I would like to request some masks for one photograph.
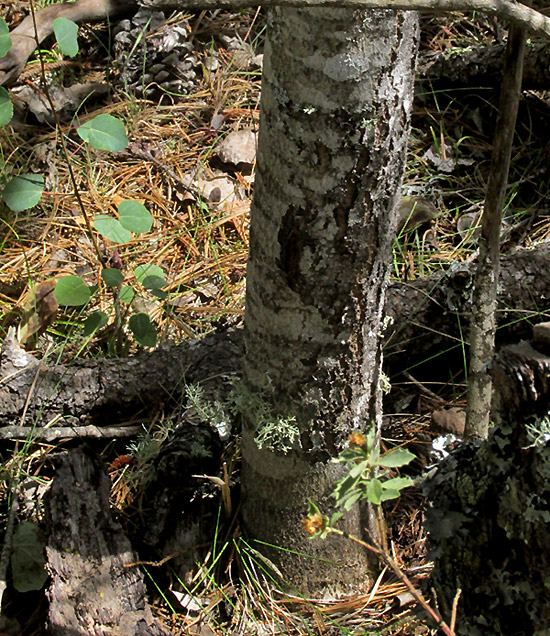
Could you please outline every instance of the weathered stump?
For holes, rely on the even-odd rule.
[[[49,538],[46,550],[51,583],[47,594],[50,602],[48,621],[49,633],[61,636],[86,634],[94,636],[167,636],[171,633],[155,620],[146,601],[146,591],[141,570],[132,564],[138,560],[120,526],[113,516],[109,504],[110,482],[99,460],[82,449],[75,449],[62,457],[49,494],[47,510],[49,519]]]
[[[469,635],[542,636],[549,633],[550,619],[549,591],[550,587],[550,422],[548,415],[550,404],[550,356],[525,342],[504,348],[496,357],[493,368],[495,391],[495,426],[488,440],[476,446],[463,446],[444,461],[427,487],[432,506],[427,515],[434,568],[432,579],[445,618],[450,617],[452,604],[458,589],[462,590],[458,605],[457,633]]]

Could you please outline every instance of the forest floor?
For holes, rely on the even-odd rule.
[[[66,62],[52,46],[43,51],[47,73],[62,85],[105,83],[106,72],[113,78],[109,91],[90,98],[72,111],[67,96],[58,105],[68,155],[61,152],[59,129],[39,105],[33,116],[15,90],[16,117],[10,126],[0,130],[3,182],[22,172],[44,174],[45,190],[38,206],[16,212],[0,203],[0,338],[4,340],[11,326],[22,328],[28,350],[51,362],[135,354],[144,347],[127,322],[135,314],[148,316],[156,341],[200,338],[222,321],[235,322],[243,317],[250,203],[253,190],[253,165],[242,140],[232,148],[239,160],[229,162],[219,155],[219,146],[233,131],[258,131],[261,65],[265,16],[258,11],[217,12],[171,15],[168,25],[182,38],[178,45],[188,58],[183,93],[154,75],[150,92],[140,78],[140,58],[133,60],[134,69],[125,76],[115,62],[108,60],[104,45],[110,38],[107,24],[83,28],[78,63]],[[456,86],[443,80],[436,84],[418,78],[403,195],[405,210],[427,213],[429,220],[417,226],[409,219],[395,241],[393,275],[396,280],[412,280],[474,257],[477,214],[481,211],[489,166],[498,91],[496,86]],[[384,568],[367,595],[315,604],[296,597],[294,605],[273,597],[253,570],[245,570],[240,588],[233,578],[239,550],[245,549],[235,532],[223,547],[212,543],[191,582],[175,581],[146,566],[156,612],[174,633],[217,634],[433,634],[402,582]],[[540,135],[550,118],[550,105],[544,93],[529,91],[523,95],[506,203],[503,251],[547,241],[550,228],[548,135]],[[383,444],[406,444],[421,457],[411,470],[418,475],[426,464],[434,431],[432,413],[446,406],[463,408],[466,380],[465,363],[452,368],[440,368],[436,359],[418,371],[390,380],[405,396],[391,403]],[[10,506],[9,476],[16,470],[29,487],[18,518],[41,520],[41,499],[52,475],[49,458],[75,442],[39,443],[2,441],[3,480],[0,486],[0,521],[4,532]],[[429,576],[421,493],[411,489],[386,511],[392,557],[417,585]],[[422,59],[455,50],[491,44],[503,36],[500,27],[484,18],[456,15],[423,19]],[[145,467],[135,459],[139,441],[105,443],[102,453],[112,478],[112,502],[123,518],[140,506],[135,473]],[[152,228],[126,243],[115,244],[96,232],[97,250],[86,229],[87,221],[100,214],[112,215],[124,199],[141,201],[154,218]],[[102,113],[124,121],[130,143],[122,152],[90,151],[74,130]],[[44,298],[36,296],[40,284],[74,274],[95,290],[89,302],[81,306],[63,306],[51,298],[51,287],[42,287]],[[122,272],[134,296],[125,304],[101,280],[102,262]],[[22,634],[40,634],[45,602],[38,592],[27,592],[38,610],[32,618],[16,615]],[[220,479],[238,484],[238,445],[233,441],[220,461]],[[42,67],[36,62],[28,66],[18,87],[39,87]],[[162,284],[146,285],[137,268],[152,264]],[[163,417],[143,422],[149,439],[162,434]],[[15,3],[2,0],[0,10],[16,19]],[[166,27],[158,26],[145,37],[154,52],[155,38]],[[126,29],[133,38],[139,25]],[[222,465],[231,466],[224,478]]]

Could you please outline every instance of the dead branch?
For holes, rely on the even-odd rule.
[[[360,10],[375,9],[412,10],[433,13],[439,13],[459,11],[471,12],[476,11],[495,16],[523,28],[529,32],[550,38],[550,19],[533,9],[513,0],[138,0],[141,5],[148,8],[163,9],[226,9],[230,10],[253,7],[285,7],[308,8],[316,7],[349,8]]]

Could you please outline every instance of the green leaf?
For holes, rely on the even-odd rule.
[[[385,489],[401,490],[403,488],[408,487],[414,484],[414,480],[407,477],[396,477],[382,482],[382,487]]]
[[[94,149],[99,150],[119,151],[127,147],[128,141],[123,122],[113,116],[102,113],[89,122],[77,128],[77,132],[82,139],[90,144]]]
[[[13,105],[11,102],[8,91],[4,87],[0,87],[0,126],[4,126],[8,124],[11,120],[13,116]]]
[[[383,491],[381,482],[375,478],[368,482],[367,489],[367,497],[368,501],[378,506],[381,502],[382,493]]]
[[[120,203],[118,207],[119,220],[122,226],[126,229],[133,232],[140,233],[148,232],[151,228],[153,223],[153,217],[144,205],[135,200],[127,200]]]
[[[106,285],[110,287],[117,287],[123,283],[124,277],[121,271],[117,268],[104,268],[101,272],[101,276]]]
[[[361,492],[357,491],[358,492],[351,493],[349,497],[346,498],[343,505],[344,509],[348,511],[355,505],[357,501],[361,498],[362,494]]]
[[[308,511],[307,515],[309,516],[317,514],[321,514],[319,509],[316,504],[309,500],[308,505]]]
[[[389,489],[383,491],[380,497],[381,502],[394,499],[399,498],[401,494],[400,491],[396,490]]]
[[[119,296],[119,300],[123,303],[129,305],[133,300],[135,296],[134,290],[129,286],[124,286],[120,289]]]
[[[136,278],[139,282],[145,286],[145,282],[149,279],[153,279],[154,276],[162,280],[164,272],[161,267],[152,263],[146,263],[137,266],[134,271]]]
[[[6,22],[3,18],[0,18],[0,57],[4,57],[12,47],[12,41],[9,35],[9,28]]]
[[[169,293],[160,289],[149,289],[150,293],[154,296],[162,300],[166,300],[169,296]]]
[[[86,337],[91,335],[99,329],[103,327],[108,321],[108,315],[101,311],[96,311],[89,315],[86,319],[84,323],[84,327],[83,332]]]
[[[162,278],[164,273],[161,267],[152,263],[146,263],[137,266],[134,271],[137,280],[142,284],[144,284],[145,280],[149,277],[155,276],[161,278]]]
[[[94,228],[105,238],[117,244],[121,244],[129,242],[132,238],[132,234],[122,227],[118,219],[116,219],[107,215],[99,215],[94,218]]]
[[[378,464],[379,457],[380,455],[380,451],[379,446],[375,446],[369,451],[368,460],[371,466],[374,466]]]
[[[58,279],[54,292],[56,299],[60,305],[71,306],[80,306],[85,304],[89,301],[91,294],[90,288],[86,285],[82,279],[75,275],[71,275]]]
[[[406,449],[400,448],[391,451],[382,456],[378,461],[379,466],[386,467],[386,468],[399,467],[407,464],[417,457],[412,453]]]
[[[332,527],[343,517],[343,513],[340,511],[336,511],[330,516],[329,526]]]
[[[72,20],[61,17],[55,19],[53,22],[53,28],[56,39],[63,54],[73,57],[77,54],[79,49],[77,39],[78,27]]]
[[[365,444],[367,452],[370,453],[375,447],[376,429],[374,425],[371,425],[365,437],[366,439],[366,444]]]
[[[361,448],[355,447],[353,448],[344,450],[340,453],[338,457],[335,461],[343,461],[354,462],[357,460],[363,460],[365,456]]]
[[[149,317],[146,313],[139,313],[131,316],[128,325],[138,343],[144,346],[153,347],[156,345],[157,337],[156,330]]]
[[[367,469],[368,463],[367,461],[362,461],[358,463],[353,465],[349,472],[349,475],[354,478],[359,476]]]
[[[331,496],[337,499],[337,506],[344,500],[348,493],[354,489],[360,480],[360,476],[353,477],[349,475],[340,480],[337,484]]]
[[[44,186],[44,179],[41,175],[27,174],[21,174],[11,179],[4,188],[2,196],[5,203],[12,210],[17,212],[25,210],[34,206],[39,202],[43,192]]]
[[[11,568],[14,587],[20,592],[26,592],[34,590],[40,590],[44,585],[48,576],[45,566],[45,557],[44,550],[45,542],[41,531],[35,524],[28,522],[21,522],[13,534],[12,543]]]
[[[156,275],[147,275],[141,282],[144,287],[149,290],[160,290],[168,284],[164,278],[160,276]]]

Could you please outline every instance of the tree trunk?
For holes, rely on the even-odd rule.
[[[293,551],[270,555],[281,565],[286,579],[310,594],[328,588],[341,592],[365,582],[366,556],[349,544],[337,541],[311,542],[301,533],[300,523],[311,500],[330,512],[329,496],[339,472],[331,460],[345,445],[350,432],[380,422],[381,404],[379,387],[384,300],[396,222],[396,204],[405,158],[417,39],[417,15],[411,12],[277,9],[268,18],[269,32],[265,49],[257,171],[252,215],[245,320],[245,392],[250,392],[243,433],[244,526],[255,538]],[[357,510],[345,521],[346,529],[359,535],[362,527]],[[302,558],[297,552],[324,559]],[[262,449],[256,440],[264,438]]]

